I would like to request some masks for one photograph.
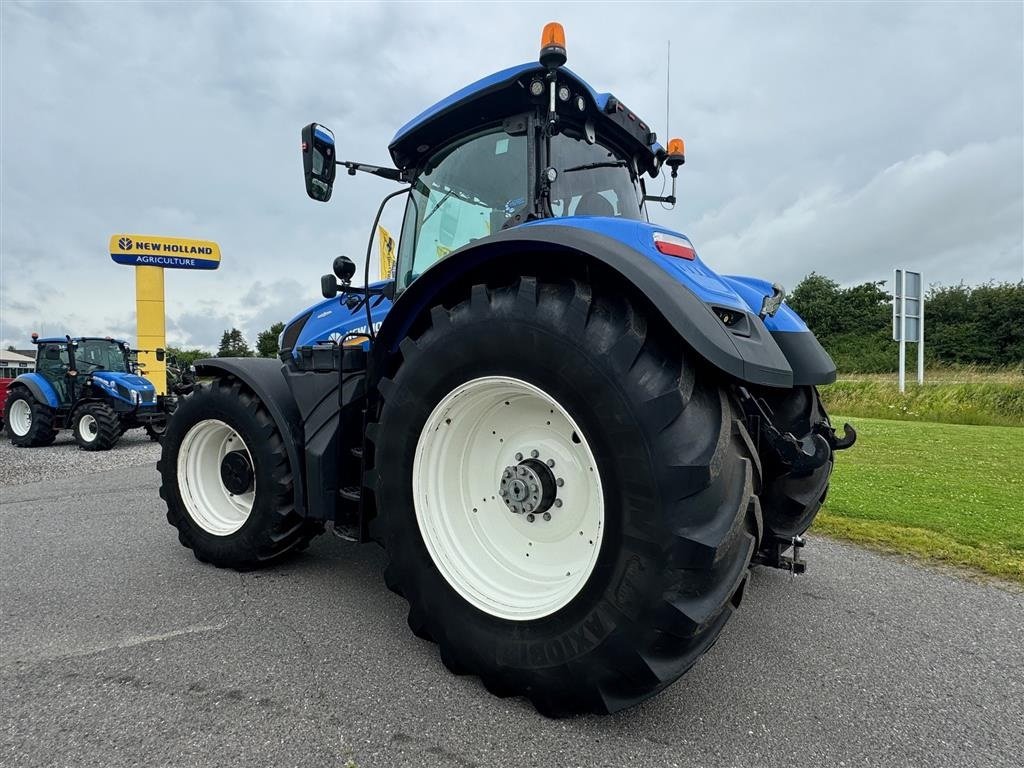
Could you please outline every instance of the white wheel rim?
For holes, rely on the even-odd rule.
[[[255,480],[246,493],[234,494],[227,489],[221,476],[221,462],[229,452],[243,451],[250,467],[254,467],[249,449],[238,433],[223,421],[210,419],[196,423],[186,434],[179,449],[177,468],[179,492],[188,513],[195,523],[209,533],[219,536],[226,536],[237,532],[246,522],[252,510],[255,497]]]
[[[32,412],[29,403],[22,399],[18,399],[11,403],[8,415],[9,419],[9,426],[12,432],[17,436],[22,437],[28,434],[31,428],[32,418]]]
[[[604,529],[604,502],[599,469],[584,435],[569,413],[551,396],[532,384],[510,377],[487,376],[468,381],[450,392],[433,410],[419,436],[413,466],[413,498],[419,530],[433,562],[451,587],[479,610],[503,619],[525,621],[542,618],[563,608],[582,590],[596,565]],[[529,523],[527,513],[515,514],[501,497],[499,487],[506,468],[521,465],[536,450],[540,463],[555,462],[550,474],[565,481],[556,488],[556,501],[547,509],[550,520],[539,514]]]
[[[90,414],[84,414],[79,420],[78,429],[80,437],[84,442],[91,443],[98,437],[98,426],[95,418]]]

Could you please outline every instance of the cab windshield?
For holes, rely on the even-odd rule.
[[[559,133],[551,139],[552,162],[559,174],[551,187],[551,208],[555,217],[576,216],[596,216],[619,217],[636,220],[643,220],[634,174],[628,161],[601,144],[591,144],[581,138],[575,138],[569,133]]]
[[[106,370],[118,372],[130,372],[128,357],[123,346],[115,341],[101,340],[81,340],[77,345],[75,352],[75,362],[77,368],[84,371],[101,370]]]

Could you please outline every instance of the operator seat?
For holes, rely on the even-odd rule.
[[[588,192],[583,194],[576,207],[573,215],[598,216],[602,216],[611,217],[615,216],[614,206],[609,202],[607,198],[595,192]]]

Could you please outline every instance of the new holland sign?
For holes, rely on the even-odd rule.
[[[112,260],[122,265],[185,269],[217,269],[221,258],[219,246],[211,241],[158,236],[127,234],[113,234],[109,242],[109,249]]]

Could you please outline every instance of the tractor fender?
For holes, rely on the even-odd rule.
[[[394,353],[416,319],[429,308],[446,288],[492,260],[527,254],[544,254],[553,260],[562,255],[600,262],[645,296],[684,340],[704,359],[731,377],[751,384],[787,388],[794,386],[794,373],[786,355],[755,313],[748,312],[743,335],[731,332],[719,319],[710,306],[686,285],[674,278],[655,262],[622,241],[588,229],[539,223],[509,229],[463,247],[437,262],[416,278],[396,300],[376,336],[374,377],[386,375],[382,357]]]
[[[20,375],[13,380],[9,386],[12,391],[16,386],[21,385],[27,388],[36,400],[47,404],[53,408],[59,407],[59,399],[52,385],[47,381],[45,377],[37,373],[29,373]]]
[[[297,511],[301,516],[306,514],[306,492],[304,478],[304,465],[301,449],[304,444],[303,423],[298,407],[282,372],[282,364],[279,360],[270,358],[216,358],[199,360],[194,363],[197,377],[234,376],[255,393],[266,407],[282,436],[294,477],[294,503]]]

